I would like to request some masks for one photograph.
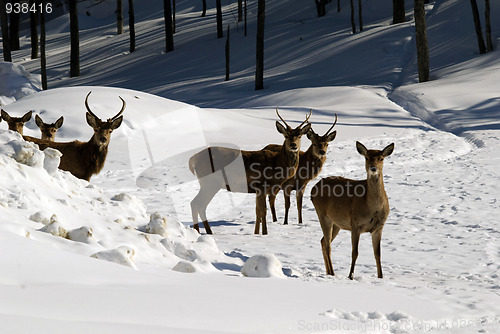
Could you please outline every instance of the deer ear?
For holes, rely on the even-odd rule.
[[[121,116],[111,122],[111,126],[110,126],[112,130],[114,130],[120,126],[123,120],[123,116]]]
[[[63,125],[64,118],[61,116],[55,123],[55,128],[58,129]]]
[[[92,128],[96,128],[97,127],[96,120],[94,116],[87,112],[86,114],[86,118],[88,125],[92,127]]]
[[[391,143],[391,144],[384,148],[382,152],[382,154],[385,158],[386,157],[392,154],[394,150],[394,145],[395,147],[394,143]]]
[[[27,122],[31,119],[32,115],[32,111],[33,112],[32,110],[28,112],[22,117],[22,121],[25,123]]]
[[[10,117],[7,112],[2,109],[1,111],[1,115],[2,119],[6,121],[7,122],[9,122],[10,118]]]
[[[276,127],[278,132],[282,134],[285,134],[286,133],[286,129],[282,124],[277,121],[276,122]]]
[[[330,133],[327,138],[328,143],[329,142],[333,141],[336,137],[337,131],[333,131],[335,132]]]
[[[43,126],[43,122],[39,115],[35,115],[35,121],[36,125],[40,128]]]
[[[366,147],[361,143],[358,140],[356,143],[356,146],[358,153],[364,156],[368,155],[367,154],[367,150],[368,151]]]
[[[311,141],[314,140],[312,139],[314,135],[314,132],[311,127],[310,129],[307,133],[307,135],[306,133],[308,139]]]
[[[301,129],[300,128],[301,132],[300,131],[301,135],[303,135],[307,133],[311,128],[311,123],[308,123],[308,124]]]

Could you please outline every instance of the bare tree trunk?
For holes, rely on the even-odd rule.
[[[31,49],[31,59],[34,59],[38,58],[39,47],[38,40],[38,12],[36,11],[30,11],[30,27]],[[29,0],[29,6],[31,9],[33,5],[36,7],[35,2],[35,0]]]
[[[20,49],[19,35],[20,15],[19,13],[14,13],[14,11],[12,11],[10,15],[9,14],[10,20],[9,28],[10,38],[9,38],[11,45],[11,51],[15,51]]]
[[[41,10],[40,15],[40,47],[41,69],[42,90],[47,90],[47,80],[46,57],[46,40],[45,17],[45,12]],[[38,0],[36,4],[43,4],[43,0]]]
[[[258,0],[257,33],[256,56],[256,63],[255,86],[255,90],[260,90],[264,88],[263,82],[264,70],[264,39],[265,17],[265,0]]]
[[[201,17],[205,17],[206,15],[207,5],[206,0],[202,0],[203,9],[202,12]]]
[[[363,31],[363,27],[362,12],[362,0],[358,0],[358,4],[359,6],[358,11],[359,19],[360,31]]]
[[[479,50],[480,54],[482,54],[486,53],[486,48],[482,34],[482,31],[480,19],[479,12],[476,0],[470,0],[475,27],[476,35],[477,37]]]
[[[172,10],[172,14],[173,20],[172,18],[173,24],[172,22],[173,27],[172,27],[174,35],[176,32],[176,0],[172,0],[172,6],[173,6]]]
[[[337,12],[340,12],[341,9],[340,0],[338,0],[337,3]]]
[[[247,34],[247,0],[244,0],[244,35],[246,38]]]
[[[172,12],[171,1],[169,0],[164,0],[164,17],[165,23],[166,45],[166,52],[170,52],[174,50],[174,41],[173,37],[172,20]]]
[[[393,24],[404,23],[406,19],[405,14],[405,4],[404,0],[393,0]]]
[[[238,0],[238,22],[244,21],[243,20],[243,0]]]
[[[225,47],[225,65],[226,72],[225,81],[229,81],[230,79],[230,27],[228,24],[227,33]]]
[[[117,19],[117,35],[119,35],[123,33],[123,5],[122,0],[117,0],[117,7],[116,11]]]
[[[350,0],[351,16],[351,21],[352,31],[354,35],[356,33],[355,16],[354,4],[354,0]]]
[[[415,23],[416,35],[417,57],[419,78],[419,82],[425,82],[429,80],[429,58],[428,43],[426,31],[425,10],[424,0],[415,0],[414,5],[414,11]]]
[[[217,30],[217,38],[222,38],[224,37],[223,34],[222,17],[221,0],[216,0],[216,12]]]
[[[78,21],[77,4],[77,0],[69,0],[70,22],[70,36],[71,42],[70,65],[70,77],[80,76],[79,51],[79,28]]]
[[[2,34],[3,57],[3,58],[5,62],[12,62],[12,59],[10,45],[9,35],[8,18],[5,7],[5,2],[4,0],[0,0],[0,15]]]
[[[130,52],[134,52],[135,50],[135,16],[133,4],[133,0],[128,0],[129,8],[128,15],[129,13],[129,24],[130,44]]]
[[[493,47],[491,29],[491,25],[490,10],[491,12],[490,5],[490,0],[485,0],[485,19],[486,41],[487,51],[489,52],[493,51]]]
[[[317,8],[317,13],[318,17],[321,17],[326,15],[326,0],[315,0],[316,10]]]

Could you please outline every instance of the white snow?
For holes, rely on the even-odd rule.
[[[127,103],[123,124],[113,133],[105,168],[88,183],[55,168],[61,155],[55,150],[42,151],[0,122],[0,320],[2,333],[301,333],[305,332],[394,333],[496,333],[500,327],[498,194],[500,135],[499,50],[479,56],[468,1],[440,0],[427,5],[432,81],[417,84],[411,1],[406,1],[408,22],[391,26],[391,2],[363,1],[365,32],[353,35],[350,30],[348,1],[337,14],[335,0],[329,4],[327,17],[317,19],[313,2],[267,0],[265,90],[253,92],[256,2],[249,2],[249,37],[234,22],[235,3],[224,3],[225,24],[231,23],[232,80],[223,82],[223,41],[215,39],[215,9],[209,4],[208,18],[200,18],[201,2],[177,1],[176,51],[164,54],[162,3],[146,0],[136,3],[138,50],[128,53],[127,33],[116,37],[112,0],[87,8],[91,16],[82,14],[90,2],[80,2],[80,20],[82,76],[69,79],[68,15],[48,21],[49,91],[39,91],[39,60],[30,60],[29,33],[21,33],[21,50],[14,53],[14,64],[0,63],[0,104],[14,117],[31,110],[52,121],[63,115],[66,121],[57,134],[57,141],[88,140],[93,131],[85,122],[85,97],[90,90],[89,106],[102,120],[114,116],[121,107],[120,95]],[[318,178],[335,175],[358,179],[366,177],[363,158],[355,151],[355,140],[377,150],[394,141],[395,151],[384,163],[384,181],[391,209],[382,238],[382,266],[385,279],[377,279],[370,235],[361,236],[354,280],[347,279],[351,256],[350,234],[342,230],[331,246],[335,277],[326,276],[320,243],[322,232],[308,193],[317,180],[310,182],[303,203],[304,224],[298,225],[294,196],[288,226],[282,225],[285,204],[280,194],[277,199],[278,223],[268,221],[269,236],[254,235],[255,196],[220,191],[206,210],[214,236],[192,230],[190,202],[200,187],[186,164],[191,155],[207,145],[224,145],[252,150],[284,140],[275,128],[275,107],[291,125],[298,125],[312,108],[311,124],[316,132],[323,135],[338,114],[337,137],[329,146],[326,164]],[[493,35],[498,49],[500,7],[492,3]],[[25,125],[25,135],[41,136],[33,119]],[[302,150],[310,145],[304,136]]]

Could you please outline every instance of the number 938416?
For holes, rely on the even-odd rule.
[[[6,3],[5,6],[6,13],[9,14],[13,13],[16,14],[40,13],[44,13],[51,14],[53,9],[52,7],[52,3],[43,1],[40,3],[36,3],[30,4],[27,2],[16,2]]]

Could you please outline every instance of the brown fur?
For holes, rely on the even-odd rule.
[[[336,131],[330,133],[337,120],[337,118],[332,126],[322,137],[315,133],[311,128],[307,134],[312,143],[306,152],[300,151],[299,160],[299,165],[294,176],[283,183],[281,187],[283,191],[285,202],[285,210],[284,225],[288,224],[288,217],[290,205],[290,200],[291,192],[295,190],[296,192],[297,207],[299,224],[302,224],[302,205],[303,195],[307,184],[319,174],[326,159],[326,155],[329,143],[335,139],[336,135]],[[269,193],[269,202],[273,218],[273,221],[277,221],[275,206],[275,201],[277,193]],[[263,148],[275,151],[281,149],[280,145],[271,144]]]
[[[27,112],[24,116],[20,117],[11,117],[6,111],[2,109],[1,112],[1,118],[7,122],[9,130],[15,131],[22,135],[23,135],[23,132],[24,124],[30,120],[32,115],[32,111]]]
[[[93,128],[94,134],[88,142],[75,141],[69,142],[53,142],[53,141],[24,136],[25,140],[33,142],[37,144],[41,150],[49,147],[59,150],[62,154],[59,168],[63,170],[68,171],[76,177],[89,181],[92,175],[97,174],[102,170],[105,162],[111,137],[111,133],[120,126],[124,117],[119,115],[124,111],[126,105],[124,100],[120,97],[123,103],[121,111],[115,116],[105,121],[100,120],[96,115],[92,113],[87,103],[90,92],[85,101],[88,112],[86,114],[87,123]]]
[[[332,177],[324,178],[315,185],[311,192],[311,197],[323,231],[323,237],[321,242],[327,275],[334,275],[331,259],[331,243],[341,229],[351,231],[352,251],[352,258],[349,278],[353,279],[355,263],[358,255],[359,238],[361,233],[369,232],[372,236],[372,243],[377,266],[377,276],[382,279],[381,257],[380,244],[383,227],[389,213],[389,202],[384,187],[382,170],[384,158],[392,154],[394,147],[393,143],[382,150],[368,150],[361,143],[357,142],[357,151],[365,157],[365,167],[367,174],[367,180],[352,180],[339,177]]]
[[[293,130],[288,124],[286,128],[276,121],[277,130],[284,135],[285,139],[284,143],[279,151],[262,150],[258,151],[241,151],[236,149],[221,147],[210,147],[192,156],[189,161],[189,168],[197,177],[200,184],[200,190],[196,197],[191,201],[191,205],[194,228],[199,231],[198,222],[198,217],[200,217],[208,234],[212,233],[206,217],[206,208],[212,199],[219,190],[224,188],[233,192],[256,193],[256,223],[254,233],[259,235],[261,222],[262,224],[262,234],[267,234],[266,213],[266,197],[270,192],[295,174],[299,163],[298,156],[301,136],[309,130],[311,124],[301,127],[307,120]],[[234,172],[230,165],[241,161],[245,171],[245,176],[241,175],[241,168]]]
[[[54,141],[55,139],[55,135],[58,129],[62,126],[64,119],[62,116],[55,122],[53,123],[47,123],[43,122],[43,121],[39,115],[35,115],[35,121],[41,132],[41,139],[46,140]]]

